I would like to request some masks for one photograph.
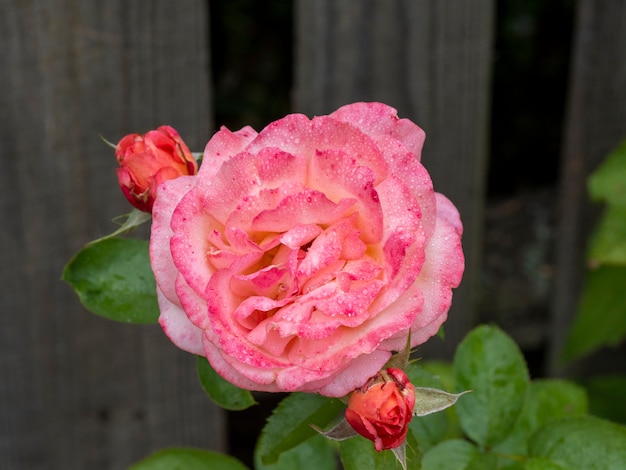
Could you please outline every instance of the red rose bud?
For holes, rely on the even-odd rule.
[[[379,452],[383,450],[396,448],[404,442],[413,413],[415,402],[415,389],[403,370],[391,368],[382,371],[362,388],[355,391],[350,397],[345,415],[346,421],[361,435],[374,442],[375,449]]]
[[[139,210],[150,213],[154,202],[156,190],[160,183],[185,175],[195,175],[198,170],[198,165],[188,148],[175,129],[169,126],[162,126],[157,129],[150,131],[144,135],[132,134],[123,137],[116,146],[115,154],[120,166],[117,170],[119,184],[124,194],[130,203]]]

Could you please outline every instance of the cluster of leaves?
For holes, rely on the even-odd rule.
[[[590,239],[587,256],[588,264],[584,286],[576,317],[568,336],[563,353],[563,360],[572,362],[591,354],[604,347],[619,346],[626,338],[626,255],[626,140],[616,148],[590,176],[588,180],[588,189],[591,200],[605,204],[604,211]],[[626,423],[626,408],[623,404],[623,396],[626,389],[626,374],[615,374],[605,376],[587,377],[582,382],[588,391],[590,402],[591,413],[622,423]]]
[[[586,469],[619,468],[626,460],[626,428],[588,415],[588,402],[585,390],[574,383],[557,380],[530,380],[524,359],[517,345],[497,327],[481,326],[471,332],[458,347],[453,364],[412,362],[406,371],[415,386],[472,392],[460,398],[456,406],[439,413],[413,418],[407,438],[407,465],[409,469]],[[269,418],[256,446],[255,467],[259,470],[290,470],[300,468],[337,469],[339,455],[344,469],[399,469],[399,465],[391,451],[375,452],[371,442],[359,436],[338,443],[327,440],[317,433],[311,425],[328,430],[341,416],[345,406],[342,401],[311,394],[294,393],[284,399]],[[131,239],[105,238],[87,246],[66,267],[63,278],[74,287],[85,306],[93,312],[114,320],[135,323],[155,323],[158,317],[153,276],[149,269],[147,242]],[[246,468],[239,460],[218,453],[194,449],[166,449],[136,464],[132,470],[155,470],[168,468],[237,470]],[[227,382],[215,372],[204,358],[198,358],[197,366],[201,384],[212,400],[225,409],[240,410],[256,404],[252,394]]]
[[[479,326],[470,333],[458,347],[453,364],[411,362],[407,371],[412,382],[419,386],[473,391],[460,398],[456,406],[439,413],[413,418],[407,438],[407,469],[444,470],[496,469],[517,470],[557,470],[622,468],[626,458],[626,427],[587,414],[588,403],[585,390],[577,384],[560,380],[530,380],[524,359],[516,344],[502,331],[493,326]],[[391,451],[376,452],[371,442],[359,436],[337,443],[324,438],[311,427],[329,428],[341,415],[345,407],[342,401],[312,394],[294,393],[284,399],[269,418],[256,445],[255,466],[256,470],[288,470],[299,469],[338,470],[340,461],[344,470],[370,469],[375,470],[399,469],[400,465]],[[240,461],[219,454],[191,449],[169,449],[155,454],[133,466],[131,470],[158,470],[182,465],[189,470],[211,468],[221,470],[241,470],[246,468]],[[238,410],[255,404],[252,395],[229,384],[212,370],[205,359],[198,358],[198,367],[201,383],[212,399],[224,408]]]
[[[412,469],[505,469],[509,470],[622,468],[626,459],[626,427],[589,415],[588,393],[581,386],[563,380],[530,380],[524,359],[516,344],[497,327],[481,326],[471,332],[458,347],[453,363],[413,362],[406,371],[414,385],[460,392],[473,390],[460,398],[456,406],[442,412],[412,419],[407,439],[407,468]],[[625,142],[591,178],[589,187],[592,197],[607,203],[607,209],[592,241],[590,255],[593,268],[589,272],[579,314],[564,352],[571,361],[603,346],[617,344],[626,338],[626,194],[626,146]],[[327,430],[342,416],[345,406],[342,401],[311,394],[294,393],[284,399],[269,419],[256,445],[255,466],[257,470],[290,470],[299,468],[338,469],[340,460],[344,469],[392,469],[401,467],[390,450],[376,453],[371,442],[359,436],[337,443],[324,438],[312,426]],[[131,213],[122,229],[85,247],[66,267],[63,277],[75,290],[87,309],[106,318],[129,323],[156,323],[159,314],[146,241],[115,237],[128,229],[145,222],[145,218],[135,219]],[[131,470],[186,469],[240,470],[247,468],[234,457],[197,449],[175,448],[158,452],[133,466]],[[214,371],[204,358],[198,358],[197,366],[201,384],[212,400],[225,409],[240,410],[256,404],[253,395],[228,383]],[[621,398],[614,390],[624,390],[626,379],[618,377],[587,383],[592,395],[606,398],[595,403],[611,405]]]
[[[589,267],[578,313],[567,341],[564,352],[564,359],[571,361],[591,353],[604,346],[615,346],[623,342],[626,337],[626,263],[626,140],[612,152],[595,172],[589,177],[588,188],[591,199],[606,205],[604,213],[590,241],[588,256]]]

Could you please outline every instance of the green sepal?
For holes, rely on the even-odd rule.
[[[113,219],[113,222],[117,223],[121,226],[110,234],[109,234],[89,242],[88,246],[107,239],[117,237],[133,230],[145,223],[151,220],[151,214],[139,210],[135,208],[131,212],[117,217]]]
[[[469,390],[456,394],[449,393],[439,389],[424,387],[415,387],[415,397],[416,397],[413,415],[420,417],[444,410],[456,403],[459,397],[472,391]]]
[[[402,350],[395,353],[391,357],[383,367],[382,370],[389,368],[394,368],[399,369],[404,371],[407,367],[409,360],[411,352],[411,336],[410,331],[407,336],[407,340],[405,346]]]

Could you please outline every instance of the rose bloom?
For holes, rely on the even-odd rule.
[[[331,114],[311,119],[296,113],[274,122],[258,133],[248,126],[234,133],[223,127],[208,141],[199,174],[167,181],[159,187],[153,213],[150,252],[161,313],[159,323],[177,346],[194,354],[206,356],[213,368],[230,382],[242,388],[261,391],[306,391],[334,397],[344,396],[376,374],[395,351],[404,349],[410,331],[412,347],[420,344],[436,333],[446,318],[452,295],[451,289],[459,284],[465,264],[460,240],[462,227],[457,210],[447,198],[434,192],[429,174],[419,161],[425,133],[411,121],[398,118],[394,109],[380,103],[358,103],[345,106]]]
[[[390,449],[400,446],[405,440],[409,424],[412,418],[415,404],[415,389],[403,370],[393,368],[389,368],[376,376],[371,383],[351,394],[345,414],[346,421],[361,435],[374,442],[375,450],[379,452],[383,450]]]
[[[120,166],[117,170],[117,174],[119,185],[129,202],[138,209],[147,212],[151,212],[153,206],[156,190],[160,183],[184,175],[193,175],[197,173],[198,167],[196,162],[188,148],[175,129],[169,126],[162,126],[157,129],[150,131],[144,135],[132,134],[123,137],[116,146],[115,154]]]

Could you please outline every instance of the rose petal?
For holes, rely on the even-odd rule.
[[[391,176],[378,187],[382,208],[385,215],[384,224],[384,236],[381,242],[384,271],[387,283],[384,290],[372,306],[372,312],[378,312],[384,309],[393,302],[412,285],[420,272],[425,258],[423,245],[425,240],[421,222],[421,213],[420,208],[412,196],[411,190],[405,186],[401,180],[395,176]]]
[[[311,122],[305,115],[299,114],[290,114],[281,119],[273,122],[264,128],[249,146],[248,151],[253,153],[257,153],[267,148],[274,148],[293,155],[299,155],[305,157],[310,156],[315,149],[316,142],[313,138]]]
[[[427,239],[432,235],[436,223],[437,213],[437,206],[435,198],[435,194],[430,176],[427,171],[414,154],[410,153],[392,154],[389,161],[390,171],[396,178],[401,180],[406,188],[409,188],[420,208],[422,229]]]
[[[263,187],[279,187],[286,183],[298,182],[302,184],[306,184],[307,172],[307,167],[306,158],[299,153],[290,153],[279,151],[274,148],[263,148],[255,154],[255,161],[259,177]]]
[[[463,233],[463,228],[458,210],[447,197],[440,193],[435,193],[437,212],[437,217],[444,220],[453,227],[460,239]]]
[[[185,312],[190,322],[200,329],[211,329],[211,325],[208,316],[207,306],[205,300],[196,294],[192,288],[188,285],[183,276],[179,274],[175,282],[176,292],[178,298],[181,306]]]
[[[357,215],[356,224],[361,233],[361,238],[363,242],[371,244],[379,242],[382,236],[383,214],[375,185],[375,174],[370,168],[360,165],[357,159],[347,152],[334,150],[316,151],[311,160],[310,177],[310,185],[321,190],[330,198],[335,201],[348,198],[357,200],[352,210]]]
[[[251,230],[258,231],[264,231],[285,232],[294,225],[303,225],[310,224],[329,225],[340,219],[355,203],[355,199],[342,199],[335,204],[321,192],[312,190],[305,190],[295,194],[287,196],[273,209],[262,210],[252,221]]]
[[[385,158],[373,139],[351,123],[343,122],[333,119],[327,116],[318,116],[313,119],[313,139],[315,139],[315,150],[322,153],[326,150],[335,150],[339,149],[346,154],[356,159],[356,165],[369,168],[373,172],[374,180],[374,185],[378,184],[387,176],[388,170],[387,163]]]
[[[206,211],[202,204],[202,200],[198,195],[197,186],[183,197],[172,214],[171,225],[173,232],[170,242],[171,257],[178,271],[184,276],[187,283],[198,295],[203,296],[207,284],[214,270],[213,266],[207,262],[207,256],[219,249],[210,243],[208,233],[221,230],[221,225]]]
[[[382,155],[372,139],[351,124],[332,119],[327,116],[319,116],[309,120],[306,116],[299,114],[293,114],[272,123],[260,132],[257,138],[250,145],[247,150],[255,154],[265,148],[275,148],[291,154],[304,156],[309,159],[313,156],[315,152],[330,149],[342,149],[357,159],[359,165],[369,167],[374,173],[376,183],[383,180],[387,171],[387,166]]]
[[[294,250],[313,241],[322,232],[322,228],[316,224],[297,224],[288,230],[280,236],[280,242],[285,245]]]
[[[232,212],[244,201],[259,192],[262,188],[254,158],[251,154],[242,151],[221,164],[214,177],[209,181],[200,180],[198,196],[202,201],[202,206],[218,221],[224,225]]]
[[[202,330],[196,327],[188,318],[184,310],[169,300],[157,286],[157,296],[160,312],[159,323],[166,334],[174,344],[183,350],[198,355],[202,355],[204,350],[202,344]]]
[[[242,259],[234,263],[230,269],[226,269],[215,272],[207,286],[205,297],[208,305],[208,311],[212,326],[219,339],[219,349],[240,363],[262,369],[284,367],[290,363],[284,358],[270,356],[261,349],[247,342],[246,337],[250,330],[239,323],[233,314],[239,306],[238,298],[234,297],[229,290],[230,281],[234,273],[241,272],[240,268],[244,267],[249,264],[250,259]]]
[[[253,217],[263,210],[268,209],[273,209],[280,200],[305,188],[307,165],[304,157],[290,154],[274,149],[263,149],[256,155],[246,152],[239,153],[223,164],[206,190],[205,197],[205,204],[217,219],[228,225],[234,225],[247,230]]]
[[[420,158],[422,147],[425,139],[425,135],[424,131],[408,119],[398,119],[396,109],[381,103],[367,103],[361,102],[343,106],[329,115],[329,117],[358,126],[361,131],[374,138],[383,135],[388,135],[401,142],[408,151]]]
[[[354,218],[345,218],[334,224],[325,230],[313,241],[304,258],[300,264],[296,273],[298,279],[303,284],[312,276],[321,270],[338,261],[343,249],[344,242],[347,236],[354,231]]]
[[[247,366],[236,361],[231,357],[224,355],[223,351],[214,346],[213,342],[205,337],[203,339],[204,353],[214,370],[225,379],[234,384],[238,384],[241,388],[266,392],[281,392],[275,382],[276,375],[274,370],[264,370]],[[245,374],[241,373],[239,369],[246,370]],[[236,364],[237,368],[233,367],[232,363]]]
[[[175,291],[175,280],[177,276],[177,271],[174,265],[170,248],[170,239],[173,234],[170,224],[171,217],[177,205],[187,192],[195,186],[196,176],[183,176],[178,178],[165,182],[158,188],[157,197],[153,206],[151,231],[149,248],[151,265],[158,287],[171,302],[178,303]]]
[[[331,397],[341,397],[346,395],[350,392],[364,385],[367,380],[378,372],[390,358],[391,354],[387,351],[380,350],[376,350],[369,354],[365,354],[352,359],[348,366],[342,369],[324,385],[317,383],[308,384],[302,391],[316,391],[323,395]]]
[[[454,224],[458,218],[456,211],[447,200],[437,198],[438,206],[441,210],[441,216],[438,220],[435,231],[426,248],[425,254],[426,260],[418,278],[410,290],[418,289],[423,294],[424,302],[422,310],[417,317],[411,328],[411,339],[412,347],[421,344],[436,333],[447,317],[447,312],[451,304],[452,294],[452,288],[457,287],[461,280],[464,268],[464,257],[458,231],[459,227],[447,222],[451,220]],[[401,350],[406,342],[406,335],[387,340],[383,347],[393,350]]]
[[[366,321],[360,328],[352,329],[346,328],[338,330],[323,341],[316,341],[298,340],[290,350],[289,359],[292,363],[306,369],[315,370],[336,370],[342,365],[352,361],[362,354],[370,354],[386,339],[391,337],[399,331],[408,331],[420,310],[421,304],[421,293],[417,291],[400,299],[384,311],[388,313],[383,316],[382,312]]]
[[[221,167],[221,165],[233,156],[243,151],[246,147],[257,135],[256,131],[249,126],[244,127],[238,131],[232,132],[222,125],[218,132],[211,138],[205,147],[202,164],[199,171],[199,184],[210,183]]]

